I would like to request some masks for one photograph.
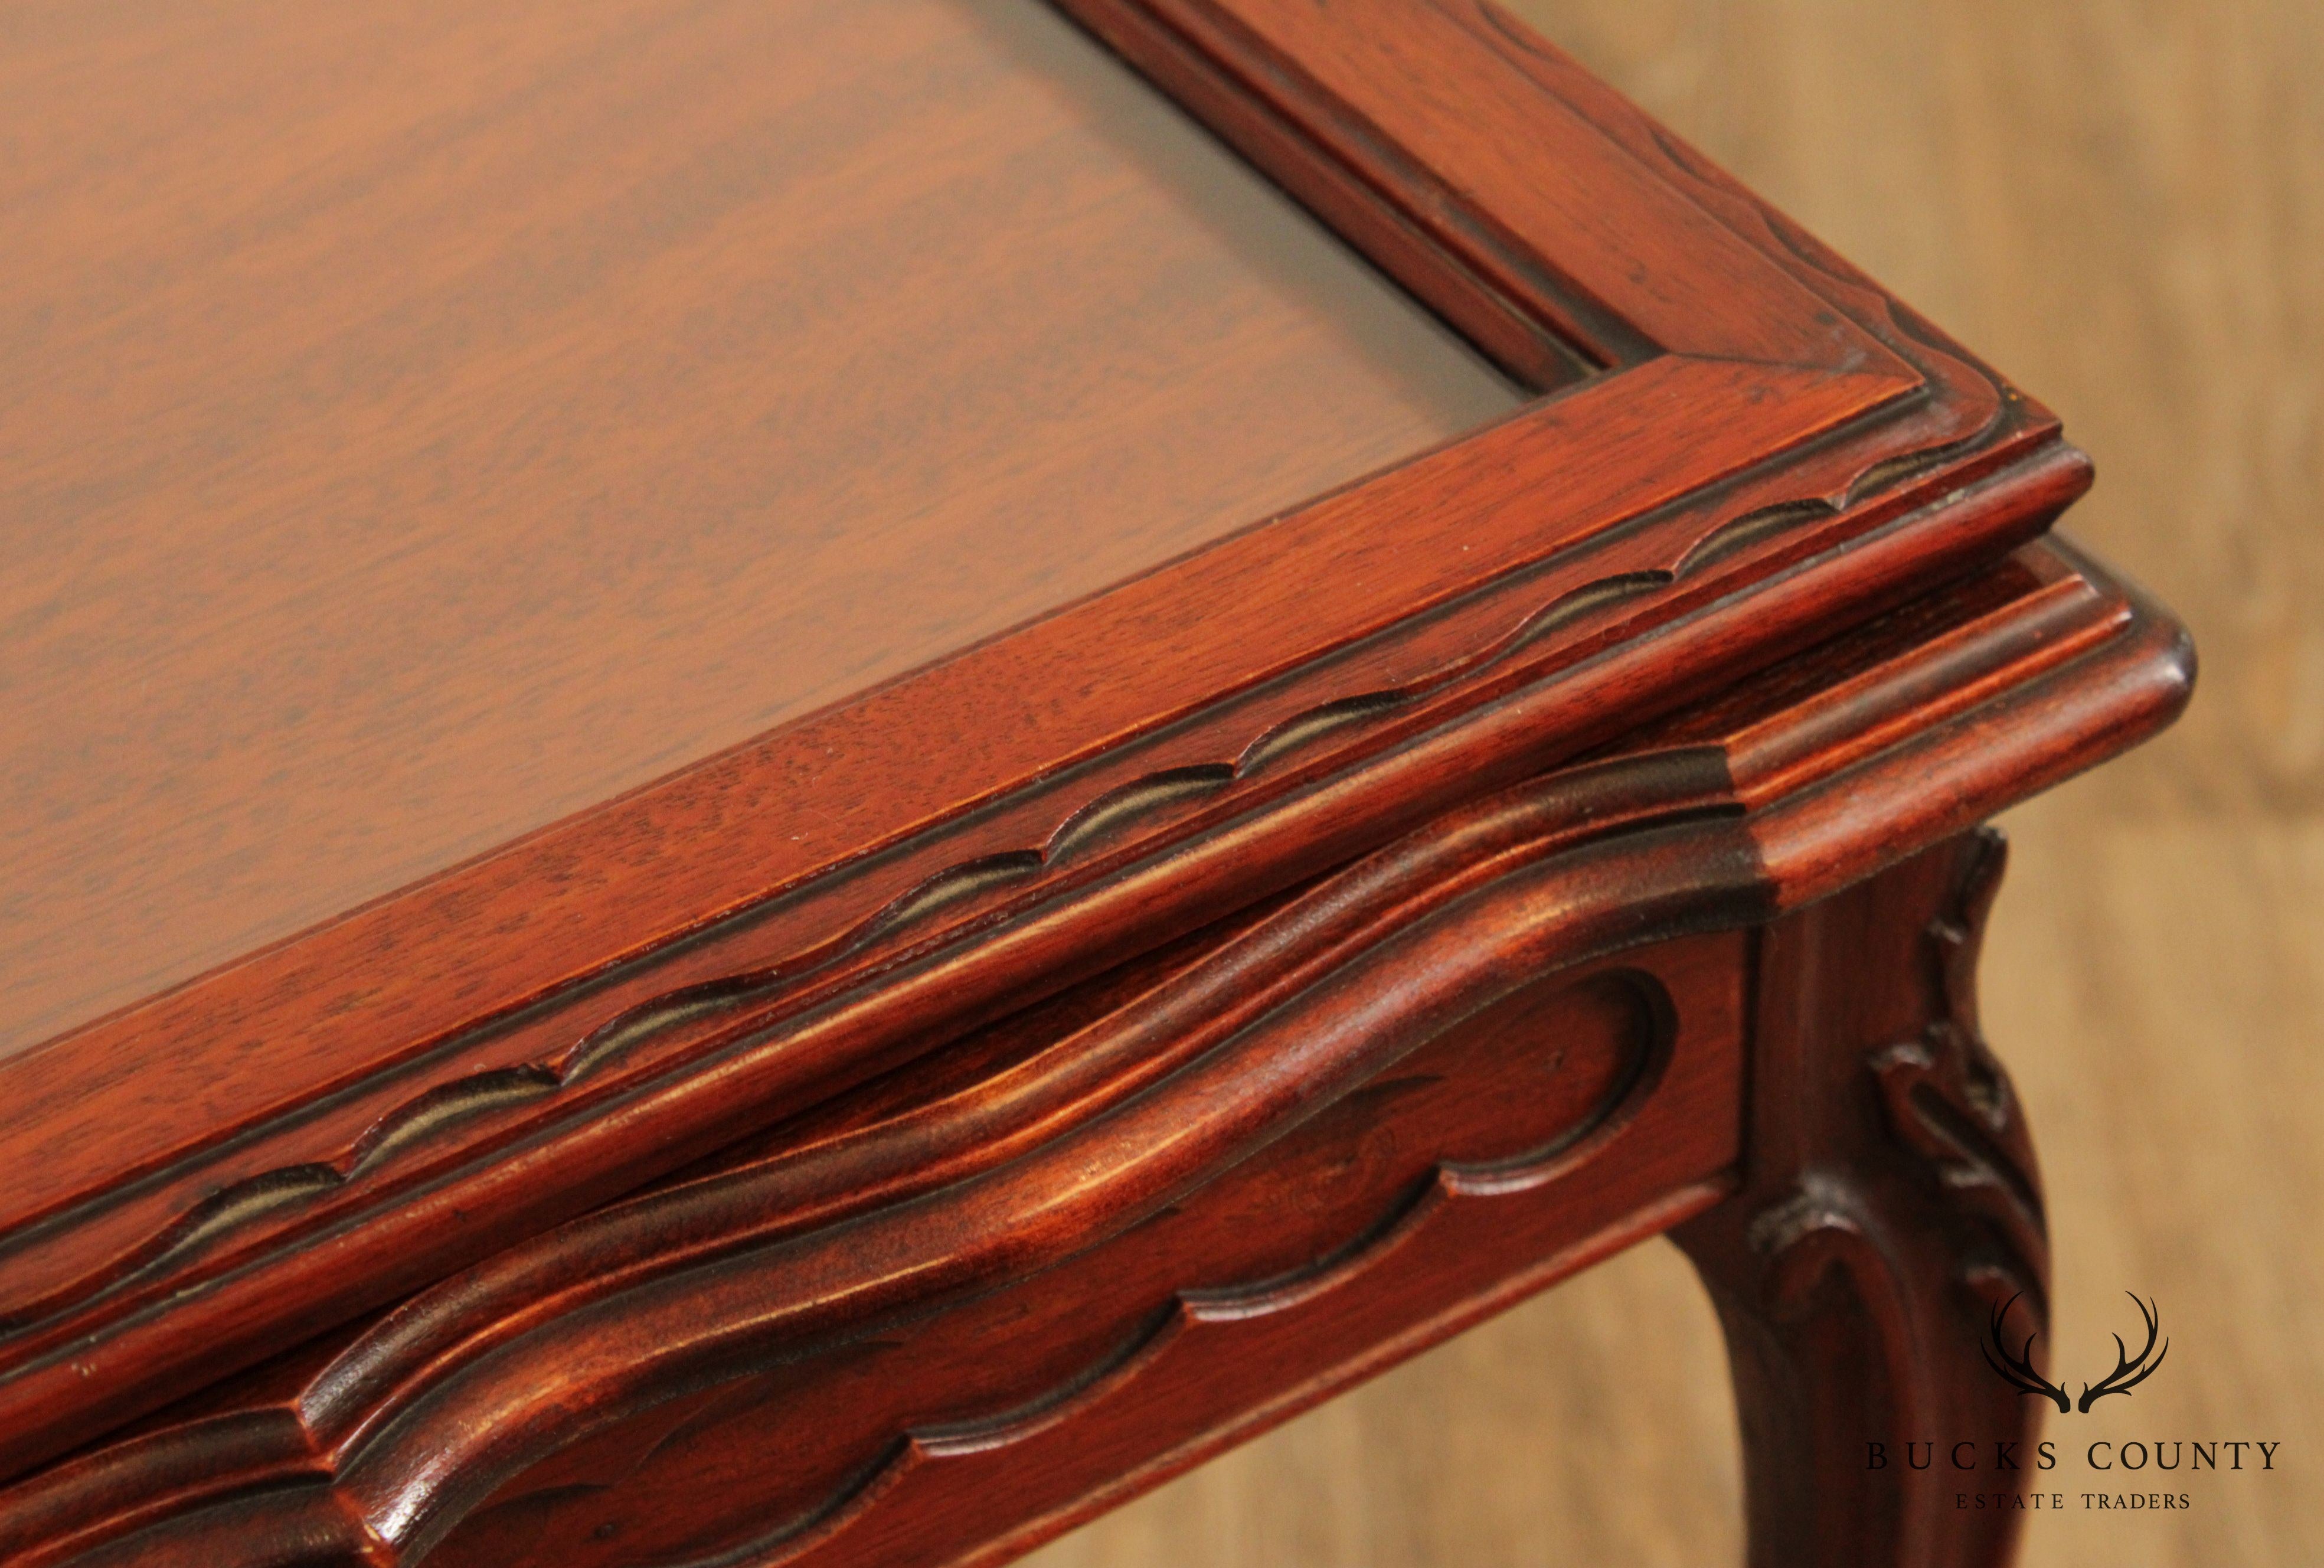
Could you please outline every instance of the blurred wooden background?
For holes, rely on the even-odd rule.
[[[1986,1029],[2018,1078],[2045,1161],[2057,1256],[2058,1337],[2069,1359],[2103,1352],[2132,1312],[2124,1290],[2156,1296],[2172,1343],[2168,1367],[2135,1394],[2072,1420],[2079,1437],[2281,1440],[2278,1474],[2198,1477],[2189,1513],[2035,1516],[2024,1560],[2034,1566],[2324,1563],[2324,5],[2306,0],[1514,0],[1527,20],[2058,409],[2101,475],[2067,530],[2163,595],[2194,627],[2204,669],[2191,714],[2163,741],[2014,815],[2015,856],[1985,959]],[[1657,1241],[1575,1281],[1038,1554],[1040,1568],[1527,1568],[1555,1563],[1737,1562],[1738,1459],[1716,1324],[1676,1251]]]

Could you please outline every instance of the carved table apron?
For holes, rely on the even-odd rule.
[[[1754,1563],[1970,1564],[2008,1558],[2010,1515],[1959,1511],[1926,1475],[1864,1471],[1862,1443],[1902,1433],[2023,1442],[2043,1408],[1988,1369],[1982,1345],[2042,1327],[2048,1275],[2039,1177],[2020,1108],[1978,1028],[1973,970],[2003,856],[1987,817],[2157,731],[2187,700],[2193,655],[2169,615],[2046,531],[2090,476],[2048,413],[1538,40],[1485,6],[1259,0],[1065,0],[1061,8],[1452,327],[1531,399],[1504,419],[766,733],[1,1061],[0,1560],[14,1564],[997,1563],[1643,1237],[1671,1231],[1717,1300],[1736,1370]]]

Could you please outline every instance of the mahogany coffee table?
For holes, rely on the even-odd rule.
[[[2090,475],[2048,412],[1525,29],[1468,0],[596,0],[32,6],[2,49],[0,688],[0,1560],[11,1564],[927,1564],[999,1562],[1641,1238],[1671,1231],[1716,1296],[1735,1359],[1755,1563],[1953,1565],[2006,1560],[2012,1515],[1957,1509],[1942,1474],[1864,1469],[1868,1440],[2022,1441],[2042,1408],[1987,1366],[2043,1324],[2047,1247],[2027,1130],[1977,1026],[1973,969],[2002,854],[1985,818],[2166,724],[2188,696],[2193,656],[2170,617],[2045,532]]]

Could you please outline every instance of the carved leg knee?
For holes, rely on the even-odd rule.
[[[1752,1564],[1768,1567],[2001,1564],[2010,1559],[2023,1512],[2012,1499],[2042,1488],[2035,1443],[2046,1397],[2010,1360],[2030,1363],[2047,1320],[2048,1255],[2031,1139],[2009,1082],[1979,1038],[1974,992],[1978,946],[2006,857],[2001,835],[1988,828],[1941,845],[1770,927],[1763,940],[1745,1188],[1676,1233],[1714,1296],[1729,1341],[1742,1430]]]

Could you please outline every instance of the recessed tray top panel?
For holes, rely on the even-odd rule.
[[[724,0],[326,7],[250,0],[190,7],[101,3],[20,10],[0,69],[0,1056],[55,1033],[1120,579],[1496,417],[1519,395],[1465,346],[1103,50],[1034,0]]]

